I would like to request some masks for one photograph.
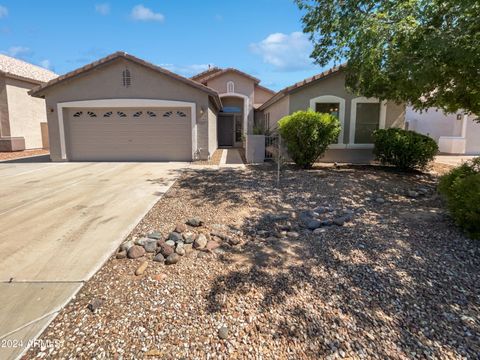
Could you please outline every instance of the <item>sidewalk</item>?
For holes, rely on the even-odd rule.
[[[434,161],[437,163],[445,164],[455,166],[461,165],[463,163],[476,157],[477,156],[461,155],[439,155],[437,156],[436,156]]]

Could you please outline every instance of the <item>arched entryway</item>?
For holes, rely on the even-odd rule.
[[[222,100],[223,107],[218,115],[217,126],[217,131],[218,147],[242,147],[243,141],[243,136],[246,132],[247,127],[248,105],[248,99],[246,96],[239,94],[221,94],[220,96]]]

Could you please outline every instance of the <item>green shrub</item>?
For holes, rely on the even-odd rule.
[[[278,124],[281,137],[285,141],[289,154],[294,162],[299,166],[306,168],[310,168],[318,158],[323,155],[330,144],[336,142],[340,132],[340,124],[337,118],[329,114],[322,114],[310,110],[306,111],[298,111],[281,119]]]
[[[456,224],[462,228],[470,237],[480,239],[480,157],[463,164],[453,169],[448,173],[440,178],[438,190],[445,197],[449,211]]]
[[[434,158],[438,151],[438,147],[435,141],[430,137],[411,131],[395,128],[379,129],[374,132],[374,153],[377,159],[383,164],[387,164],[395,166],[405,170],[424,169]]]

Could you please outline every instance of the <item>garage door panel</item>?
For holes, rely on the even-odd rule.
[[[189,108],[115,109],[69,109],[66,123],[67,153],[70,160],[85,161],[188,161],[192,159],[192,147],[191,116]]]

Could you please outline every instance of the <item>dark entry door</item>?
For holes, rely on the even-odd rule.
[[[219,115],[218,118],[217,128],[218,140],[218,146],[234,146],[234,115]]]

